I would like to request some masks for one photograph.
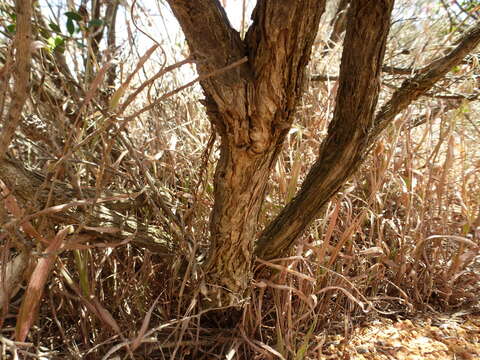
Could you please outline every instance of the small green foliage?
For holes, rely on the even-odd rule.
[[[93,19],[89,21],[87,27],[89,28],[96,27],[100,27],[104,24],[103,20],[99,19]]]
[[[73,35],[75,31],[75,27],[72,19],[70,18],[68,18],[66,24],[67,30],[71,36],[72,35]]]
[[[63,37],[56,35],[58,36],[52,37],[51,37],[47,40],[48,48],[49,51],[52,52],[56,50],[60,50],[62,53],[65,49],[64,45],[65,43],[65,41]]]
[[[10,33],[15,33],[16,29],[16,24],[10,24],[6,26],[6,30]]]
[[[75,27],[75,23],[73,22],[77,22],[77,24],[81,21],[83,21],[83,17],[79,14],[76,12],[70,11],[63,14],[67,16],[67,18],[66,25],[68,33],[72,36],[75,32],[76,28]],[[81,29],[78,27],[77,32]]]
[[[4,5],[0,3],[0,15],[1,13],[0,24],[4,26],[5,26],[6,32],[10,33],[11,34],[15,33],[16,29],[16,18],[17,18],[13,8]]]
[[[74,20],[78,22],[83,20],[82,16],[76,12],[69,11],[64,13],[68,18],[69,19]]]
[[[54,32],[60,33],[62,32],[61,29],[58,24],[51,22],[50,21],[49,26]]]
[[[472,0],[465,0],[460,2],[461,6],[467,11],[475,11],[475,7],[476,8],[480,6],[480,1]]]
[[[458,109],[460,113],[470,113],[471,110],[468,102],[463,102],[459,108]]]

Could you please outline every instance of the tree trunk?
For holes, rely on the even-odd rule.
[[[312,0],[259,0],[253,16],[253,23],[244,40],[232,29],[218,0],[168,0],[185,33],[199,72],[202,76],[208,114],[216,130],[221,136],[220,157],[215,176],[215,202],[211,218],[211,247],[204,267],[206,283],[212,291],[209,296],[217,299],[214,289],[226,289],[231,296],[227,300],[219,290],[219,302],[229,301],[241,294],[249,282],[254,238],[258,226],[257,221],[268,177],[290,127],[296,103],[302,93],[303,73],[308,60],[320,17],[324,10],[324,1]],[[290,249],[294,241],[318,215],[322,207],[358,167],[376,138],[398,113],[427,91],[480,43],[480,24],[465,34],[454,49],[420,70],[399,89],[374,117],[373,113],[377,102],[380,70],[393,0],[355,0],[349,11],[345,46],[340,73],[337,104],[327,137],[320,148],[320,155],[297,196],[263,232],[256,249],[257,255],[268,258],[282,255]],[[37,198],[31,190],[39,188],[44,181],[7,157],[0,161],[0,178],[26,208],[34,201],[41,210],[47,202],[48,195],[41,191]],[[56,186],[50,205],[69,203],[74,195],[69,188]],[[62,212],[47,212],[55,223],[78,223],[63,207]],[[213,76],[208,75],[233,63],[242,64]],[[80,201],[76,206],[85,206],[93,202],[98,203],[97,198],[90,201]],[[149,235],[145,233],[145,243],[151,243]],[[5,149],[9,142],[9,137],[0,148]],[[123,236],[117,236],[115,240],[124,240]],[[238,60],[247,58],[248,62]]]
[[[208,275],[208,281],[210,285],[226,287],[230,292],[232,296],[239,294],[247,287],[250,279],[250,273],[253,251],[253,242],[256,236],[258,218],[267,182],[271,169],[275,153],[271,151],[260,156],[251,156],[242,149],[238,149],[222,141],[220,159],[216,169],[215,180],[215,204],[211,216],[211,240],[207,262],[204,268]],[[220,291],[217,295],[223,295]]]
[[[290,127],[296,103],[302,92],[304,70],[307,65],[325,3],[321,0],[296,0],[258,1],[253,14],[253,23],[243,41],[235,30],[231,27],[219,0],[168,0],[170,5],[183,30],[200,74],[207,75],[244,57],[248,57],[248,62],[219,76],[209,78],[201,82],[205,95],[208,114],[216,130],[221,135],[220,158],[215,175],[215,202],[211,218],[211,245],[205,266],[206,282],[216,303],[230,302],[243,293],[251,276],[251,266],[257,221],[268,178],[284,139]],[[226,289],[230,295],[226,300],[224,291],[218,289]]]
[[[205,266],[206,281],[217,304],[224,301],[225,292],[214,289],[226,289],[230,294],[229,301],[242,294],[249,281],[253,247],[259,213],[269,175],[291,124],[296,103],[302,94],[303,72],[308,61],[320,18],[324,11],[325,1],[303,0],[258,1],[253,14],[253,22],[244,41],[231,27],[219,0],[167,0],[183,30],[200,74],[206,76],[245,57],[249,61],[234,69],[202,81],[208,115],[221,138],[220,157],[215,176],[215,202],[211,218],[211,245]],[[448,71],[447,67],[460,60],[465,51],[471,51],[478,34],[473,31],[467,44],[459,45],[462,50],[445,56],[446,66],[439,67],[439,61],[434,61],[431,74],[425,69],[398,91],[374,119],[380,84],[381,70],[394,0],[358,0],[351,2],[347,22],[336,107],[327,137],[322,143],[319,156],[296,197],[263,232],[256,248],[256,255],[266,258],[271,258],[285,254],[299,236],[318,215],[322,208],[357,169],[377,135],[396,114],[426,91]],[[417,82],[426,85],[415,89]]]

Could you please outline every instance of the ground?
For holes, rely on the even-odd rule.
[[[387,319],[376,320],[355,329],[348,342],[341,336],[332,336],[324,341],[319,348],[318,359],[367,360],[395,360],[399,359],[416,360],[469,360],[480,359],[480,313],[475,314],[455,313],[457,314],[425,316],[412,320],[403,320],[395,321]]]

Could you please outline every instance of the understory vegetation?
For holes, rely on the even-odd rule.
[[[207,74],[197,70],[198,52],[192,52],[168,4],[184,1],[47,1],[0,1],[0,282],[0,358],[30,359],[212,359],[321,359],[324,334],[340,332],[348,336],[362,319],[405,318],[428,312],[477,311],[480,279],[480,187],[479,54],[475,50],[462,57],[450,71],[391,120],[367,148],[358,168],[320,210],[317,217],[281,256],[250,255],[248,287],[237,291],[208,277],[214,217],[218,212],[218,163],[227,161],[223,154],[228,131],[212,118],[212,106],[204,83],[246,65],[242,59]],[[318,156],[339,102],[342,55],[349,1],[326,1],[296,105],[273,163],[252,231],[251,245],[297,194]],[[473,1],[397,1],[393,9],[383,62],[376,114],[400,91],[416,80],[416,75],[450,53],[479,22],[480,3]],[[244,40],[254,2],[231,0],[221,2]],[[29,64],[20,64],[21,36],[25,30],[33,34],[24,53]],[[30,25],[20,24],[26,15]]]

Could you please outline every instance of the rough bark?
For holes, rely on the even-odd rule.
[[[215,175],[215,202],[211,217],[211,246],[204,269],[207,275],[206,282],[217,288],[226,288],[233,296],[241,294],[250,280],[254,238],[257,228],[257,220],[269,175],[284,138],[291,124],[296,103],[301,94],[304,75],[325,3],[317,0],[296,0],[258,1],[253,14],[253,22],[243,42],[237,32],[231,27],[219,0],[202,1],[198,0],[168,0],[170,5],[183,30],[200,74],[208,74],[246,56],[250,61],[236,69],[202,82],[208,114],[217,131],[221,135],[220,156]]]
[[[356,162],[350,171],[346,171],[348,165],[344,163],[332,163],[331,169],[326,166],[329,158],[328,151],[336,152],[335,144],[328,149],[325,145],[331,142],[330,138],[335,134],[333,122],[329,130],[329,135],[322,146],[320,156],[312,168],[297,195],[263,232],[256,250],[257,255],[266,259],[281,256],[290,248],[293,243],[319,214],[323,206],[361,163],[366,157],[370,149],[383,130],[392,122],[396,115],[405,109],[414,101],[429,91],[435,83],[446,75],[453,67],[462,62],[464,58],[480,44],[480,24],[471,29],[461,37],[455,48],[440,58],[433,61],[428,65],[416,72],[414,76],[405,81],[399,90],[394,93],[391,98],[378,112],[372,122],[369,132],[361,151],[355,155]],[[327,187],[325,180],[340,172],[340,168],[344,170],[341,174],[343,178]],[[337,107],[341,105],[340,93],[337,99]],[[340,132],[345,131],[337,127]],[[345,45],[346,50],[350,48]]]
[[[113,57],[115,51],[116,43],[116,22],[118,10],[120,4],[118,0],[115,0],[108,3],[105,16],[107,29],[108,29],[107,38],[108,51],[107,56],[107,61],[111,61]],[[112,64],[112,66],[109,70],[107,74],[107,85],[113,88],[115,83],[117,68],[117,64]]]
[[[13,71],[14,85],[11,93],[10,106],[6,117],[3,121],[3,127],[0,139],[0,159],[3,158],[13,138],[16,129],[20,123],[22,110],[28,96],[29,90],[30,65],[31,57],[32,29],[31,23],[32,13],[32,5],[31,0],[17,0],[15,4],[16,17],[16,33],[14,41],[15,59],[12,71]]]
[[[328,134],[320,148],[319,156],[306,178],[299,193],[265,230],[259,240],[256,251],[258,256],[268,259],[285,252],[306,227],[314,220],[323,206],[339,189],[358,166],[368,144],[368,135],[371,128],[380,86],[380,77],[393,4],[393,0],[374,1],[370,0],[359,0],[352,2],[349,10],[339,80],[339,87],[334,115],[329,127]]]

